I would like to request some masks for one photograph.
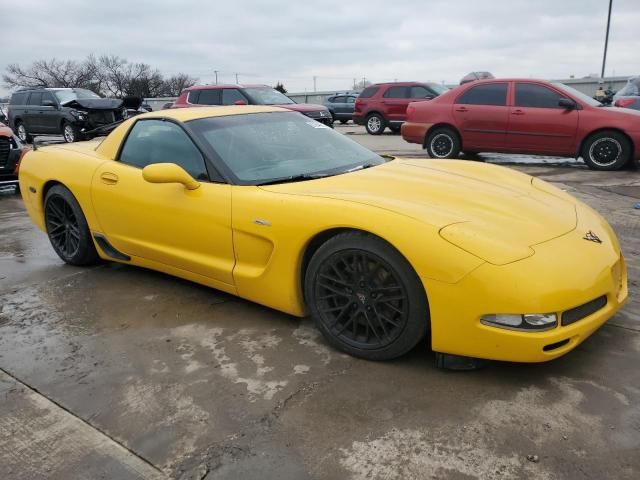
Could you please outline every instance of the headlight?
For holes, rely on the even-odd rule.
[[[86,113],[81,111],[73,110],[69,112],[72,116],[78,120],[82,120],[81,121],[86,119]]]
[[[489,314],[481,317],[481,323],[491,326],[514,330],[529,331],[544,331],[554,328],[557,324],[557,315],[554,313],[546,314]]]

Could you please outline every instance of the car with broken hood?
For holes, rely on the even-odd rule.
[[[62,135],[65,141],[69,143],[109,133],[118,124],[138,112],[142,100],[138,97],[112,98],[103,98],[90,90],[79,88],[24,88],[13,93],[8,108],[8,123],[23,143],[31,142],[34,135]]]

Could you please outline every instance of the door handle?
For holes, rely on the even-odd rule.
[[[465,107],[459,107],[455,109],[457,110],[455,111],[462,112],[466,112],[469,110]]]
[[[518,109],[511,112],[514,115],[523,115],[525,114],[522,110]]]
[[[118,180],[118,176],[112,173],[108,172],[103,172],[100,176],[101,181],[106,184],[109,185],[113,185],[117,184]]]

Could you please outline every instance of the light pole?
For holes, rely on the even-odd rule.
[[[602,81],[604,78],[607,53],[609,36],[612,5],[613,0],[609,0],[609,8],[608,13],[606,33],[603,58],[601,73],[601,77]]]
[[[218,75],[219,71],[218,70],[214,70],[215,76],[215,83],[217,86],[218,82]]]

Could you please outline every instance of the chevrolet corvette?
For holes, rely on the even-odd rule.
[[[295,112],[264,106],[223,107],[164,110],[129,118],[103,140],[41,147],[24,155],[19,171],[21,191],[31,220],[47,234],[57,255],[68,264],[85,265],[102,259],[154,269],[218,289],[295,316],[311,315],[328,342],[344,352],[373,361],[399,357],[424,341],[440,356],[531,362],[549,361],[572,350],[610,318],[628,298],[625,263],[615,233],[598,213],[561,190],[545,182],[504,167],[462,161],[403,159],[377,155],[324,125]]]

